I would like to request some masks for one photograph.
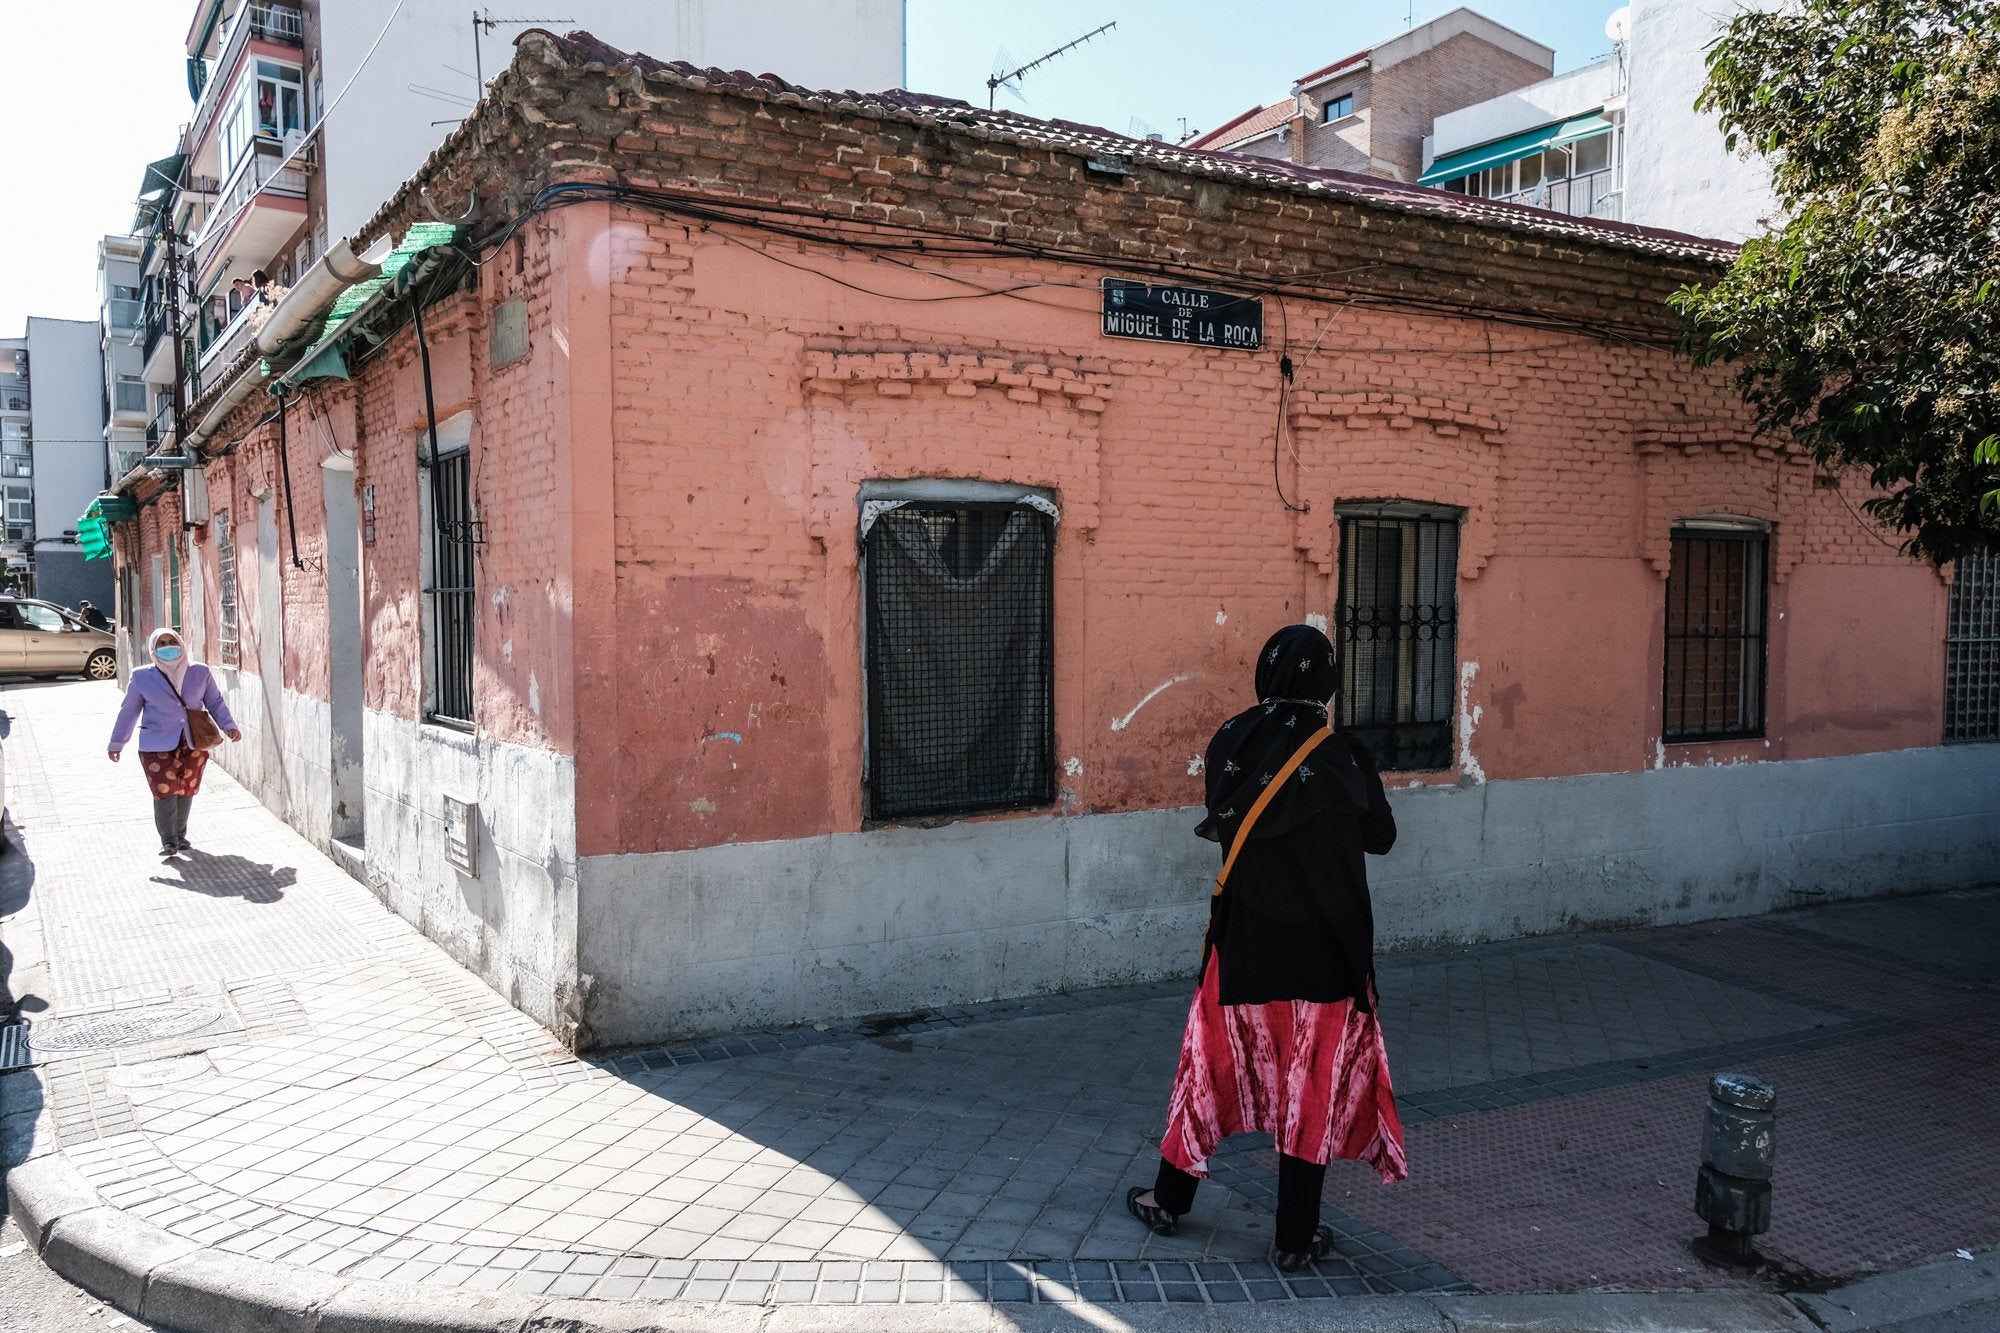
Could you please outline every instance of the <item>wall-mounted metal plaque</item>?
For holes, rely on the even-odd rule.
[[[1170,342],[1235,350],[1258,350],[1262,340],[1263,312],[1262,299],[1191,287],[1152,284],[1116,278],[1102,279],[1102,333],[1106,336]]]

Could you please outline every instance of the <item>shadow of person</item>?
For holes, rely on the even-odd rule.
[[[262,863],[234,854],[212,854],[196,849],[163,864],[162,870],[177,872],[177,876],[156,875],[151,877],[153,882],[187,889],[213,897],[239,897],[250,903],[269,904],[281,901],[284,890],[297,882],[297,868]]]

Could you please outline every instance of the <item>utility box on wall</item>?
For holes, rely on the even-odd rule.
[[[446,857],[449,864],[469,877],[477,877],[478,846],[477,803],[447,792],[442,794]]]

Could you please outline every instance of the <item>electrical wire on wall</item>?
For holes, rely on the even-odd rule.
[[[544,187],[522,211],[471,243],[474,251],[488,251],[510,239],[528,220],[561,207],[584,202],[612,202],[710,226],[731,224],[798,241],[880,256],[920,255],[932,258],[981,257],[1004,253],[1161,279],[1196,277],[1242,285],[1246,276],[1236,270],[1184,261],[1176,264],[1140,263],[1077,249],[998,237],[973,240],[920,235],[906,238],[881,235],[891,224],[846,224],[802,208],[745,201],[700,200],[660,190],[592,182],[561,182]],[[1307,271],[1258,287],[1259,293],[1286,294],[1313,299],[1346,298],[1353,304],[1380,305],[1438,318],[1471,318],[1572,333],[1650,347],[1672,347],[1673,336],[1552,314],[1525,314],[1509,308],[1315,282],[1320,275]],[[1367,264],[1327,272],[1345,277],[1379,265]],[[886,299],[923,299],[871,292]]]

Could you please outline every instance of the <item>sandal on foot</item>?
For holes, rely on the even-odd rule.
[[[1179,1216],[1155,1204],[1141,1204],[1138,1197],[1148,1191],[1146,1186],[1130,1188],[1126,1197],[1127,1210],[1157,1235],[1171,1236],[1177,1231]]]
[[[1335,1235],[1326,1224],[1318,1224],[1306,1251],[1298,1252],[1274,1251],[1275,1265],[1282,1272],[1289,1273],[1296,1272],[1332,1253]]]

